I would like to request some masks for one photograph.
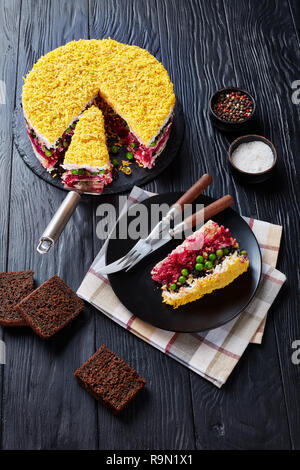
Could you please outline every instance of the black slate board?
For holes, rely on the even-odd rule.
[[[151,169],[141,168],[135,161],[131,167],[133,173],[127,177],[123,172],[118,171],[116,178],[108,185],[104,189],[102,194],[107,195],[111,195],[120,193],[131,190],[133,186],[146,184],[154,179],[168,167],[177,154],[184,136],[184,117],[181,104],[177,100],[174,111],[174,118],[169,139],[165,148],[157,158],[155,166]],[[13,127],[14,142],[21,157],[28,167],[38,176],[48,183],[58,188],[66,190],[63,185],[60,176],[54,177],[43,168],[33,151],[32,146],[25,127],[22,105],[19,103],[14,112]],[[120,150],[113,158],[117,159],[121,164],[121,160],[126,160],[126,148],[124,145]]]

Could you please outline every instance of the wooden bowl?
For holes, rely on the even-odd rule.
[[[211,96],[209,106],[209,114],[212,122],[214,126],[223,131],[236,132],[242,131],[248,127],[252,123],[256,110],[256,104],[254,99],[251,94],[247,91],[237,87],[227,87],[218,90]],[[234,91],[238,91],[245,95],[249,97],[253,103],[253,109],[251,115],[245,119],[241,122],[230,122],[223,119],[217,116],[213,110],[214,105],[220,94],[228,94]]]
[[[253,134],[249,135],[242,136],[234,140],[230,146],[228,153],[228,158],[232,173],[237,176],[243,181],[249,183],[260,183],[265,181],[273,175],[275,167],[277,160],[277,152],[272,142],[263,136]],[[232,155],[234,151],[240,144],[254,141],[259,141],[263,142],[268,145],[271,149],[274,157],[273,164],[267,169],[261,172],[251,173],[244,171],[240,169],[234,164],[232,159]]]

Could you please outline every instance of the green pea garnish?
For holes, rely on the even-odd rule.
[[[80,170],[73,169],[72,172],[73,175],[77,175],[79,171]]]
[[[71,127],[68,127],[65,132],[68,133],[72,132],[71,131]]]
[[[223,249],[224,255],[228,255],[229,251],[229,249],[227,248],[225,248]]]
[[[205,268],[208,270],[212,269],[213,265],[214,264],[210,261],[207,261],[205,264]]]
[[[204,259],[203,256],[199,255],[196,257],[196,263],[203,263]]]
[[[216,254],[212,253],[208,255],[210,256],[208,257],[210,261],[215,261],[217,257]]]
[[[172,283],[174,284],[170,284],[169,287],[170,290],[176,290],[177,286],[176,283]]]
[[[204,269],[204,265],[202,263],[198,263],[195,265],[195,269],[198,271],[202,271]]]
[[[153,141],[150,145],[150,147],[155,147],[156,143],[154,142]]]
[[[98,172],[92,172],[92,175],[98,175]]]
[[[113,145],[111,148],[111,152],[115,154],[118,153],[119,149],[116,145]]]
[[[131,152],[127,152],[126,156],[128,160],[132,160],[133,158],[133,153]]]
[[[104,174],[106,171],[106,169],[102,169],[100,172],[100,174]]]
[[[218,257],[222,257],[223,255],[223,250],[222,249],[218,249],[216,252],[216,254]]]
[[[178,278],[178,282],[182,283],[183,285],[186,281],[186,277],[185,276],[181,276]]]
[[[188,269],[185,268],[181,270],[181,274],[184,276],[188,276],[189,274],[189,273]]]
[[[248,254],[246,250],[242,250],[241,252],[240,250],[240,254],[244,256],[247,256]]]
[[[52,155],[52,152],[49,150],[45,150],[45,155],[49,157],[53,156]]]

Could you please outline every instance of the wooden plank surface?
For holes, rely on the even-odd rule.
[[[278,261],[279,268],[288,275],[288,281],[270,315],[270,323],[275,329],[279,363],[284,389],[284,398],[281,406],[286,408],[290,429],[291,446],[299,448],[300,444],[299,435],[300,418],[299,413],[295,413],[295,403],[299,403],[297,388],[300,370],[291,363],[292,342],[299,337],[300,324],[298,312],[300,298],[295,294],[299,287],[299,266],[291,266],[287,254],[293,251],[295,242],[300,236],[299,224],[294,222],[299,221],[300,205],[300,192],[299,187],[300,163],[297,156],[299,152],[299,136],[300,108],[291,102],[291,87],[300,57],[299,50],[288,2],[278,1],[271,1],[267,4],[257,1],[249,3],[245,1],[226,1],[225,7],[228,24],[236,26],[230,28],[230,40],[235,62],[236,75],[249,87],[256,85],[256,93],[259,107],[260,125],[261,133],[270,139],[278,150],[277,181],[266,184],[256,190],[258,201],[258,218],[283,225],[282,249]]]
[[[289,4],[291,12],[293,19],[294,27],[297,32],[297,36],[299,48],[300,46],[300,4],[298,0],[289,0]]]
[[[50,341],[42,341],[28,328],[7,329],[5,336],[7,353],[7,363],[5,367],[3,393],[3,422],[2,443],[3,449],[56,449],[97,448],[97,422],[94,402],[89,401],[87,394],[80,395],[77,384],[73,377],[73,372],[94,350],[94,317],[92,311],[87,305],[82,315]],[[77,209],[56,246],[49,254],[43,257],[36,252],[37,242],[45,227],[65,196],[64,192],[52,187],[32,174],[22,161],[15,148],[13,158],[12,188],[10,207],[10,242],[8,254],[8,271],[32,267],[35,271],[35,280],[39,284],[57,273],[75,290],[79,285],[83,274],[88,268],[93,258],[92,243],[93,238],[92,211],[88,200],[83,201]],[[22,76],[28,72],[40,55],[70,40],[88,36],[88,4],[84,1],[63,2],[59,0],[23,1],[22,6],[17,81],[17,101],[21,98]]]
[[[5,0],[0,3],[0,99],[0,206],[0,238],[1,242],[0,257],[0,272],[7,270],[7,262],[9,222],[11,179],[12,143],[12,116],[15,103],[15,91],[18,50],[18,46],[20,15],[20,8],[21,4],[20,0]],[[2,406],[4,365],[0,365],[0,421],[2,424]],[[0,327],[0,340],[5,342],[5,333],[4,329]],[[0,446],[2,435],[2,426],[0,426]]]
[[[100,405],[98,409],[99,435],[99,449],[193,449],[195,445],[188,370],[168,358],[152,347],[146,344],[104,317],[99,312],[97,320],[96,339],[97,345],[104,343],[132,365],[147,381],[148,385],[145,394],[131,404],[130,408],[117,420]],[[153,26],[157,19],[156,1],[140,2],[139,0],[128,2],[121,2],[117,0],[103,1],[92,1],[90,11],[90,34],[92,38],[110,37],[119,41],[145,48],[155,55],[159,55],[160,46],[159,39]],[[146,189],[154,192],[170,190],[169,179],[164,175],[147,185]],[[95,249],[99,249],[99,241],[95,238]],[[155,419],[152,418],[155,409]]]
[[[21,160],[16,149],[12,152],[11,122],[14,104],[20,100],[22,77],[42,54],[72,39],[107,37],[146,48],[166,65],[174,83],[176,94],[184,109],[186,125],[185,139],[172,167],[144,188],[156,192],[187,189],[205,170],[214,176],[213,184],[207,193],[216,197],[228,192],[234,196],[237,210],[242,214],[284,225],[283,242],[277,267],[288,275],[288,282],[271,309],[262,346],[250,345],[226,385],[220,390],[121,328],[87,305],[83,314],[56,337],[45,343],[26,328],[5,330],[7,364],[1,367],[2,426],[1,447],[5,449],[268,449],[300,448],[299,431],[299,369],[291,361],[291,342],[299,337],[300,329],[298,311],[299,262],[295,258],[295,240],[299,239],[299,164],[299,107],[291,103],[291,82],[298,79],[299,49],[299,3],[294,0],[223,0],[209,2],[202,0],[44,0],[1,1],[0,10],[0,68],[11,87],[4,113],[9,119],[1,120],[0,161],[0,224],[1,244],[0,261],[3,270],[35,268],[37,285],[57,272],[75,290],[102,243],[96,236],[98,198],[85,198],[76,211],[57,245],[49,255],[42,257],[36,253],[37,240],[66,194],[34,176]],[[257,97],[260,128],[256,131],[272,139],[279,152],[278,176],[275,182],[255,187],[242,186],[231,177],[226,164],[227,150],[233,137],[219,132],[212,127],[207,115],[207,106],[210,95],[223,85],[239,85],[252,91]],[[139,371],[148,381],[147,389],[116,419],[76,384],[72,374],[103,342]],[[12,174],[10,196],[4,190],[8,174]],[[117,197],[105,197],[100,200],[118,205]],[[20,17],[20,40],[18,44]]]
[[[189,178],[195,179],[204,171],[208,171],[214,176],[214,183],[211,188],[212,195],[216,197],[228,192],[235,198],[239,212],[250,217],[258,217],[256,193],[236,183],[228,171],[226,158],[231,139],[227,135],[213,129],[207,117],[207,104],[212,93],[223,86],[235,85],[252,89],[253,83],[246,83],[246,78],[236,73],[235,56],[232,52],[223,2],[185,2],[183,6],[178,0],[166,2],[161,14],[159,26],[161,37],[165,39],[162,46],[164,55],[171,58],[171,68],[176,69],[176,83],[180,86],[177,94],[183,101],[187,117],[187,125],[184,156],[191,156],[189,176],[185,178],[185,173],[180,172],[180,181],[184,183]],[[233,376],[236,380],[230,380],[222,390],[217,390],[214,386],[191,374],[197,445],[199,449],[212,448],[256,448],[260,446],[288,447],[290,443],[288,432],[288,424],[283,404],[284,398],[278,362],[272,361],[272,352],[276,347],[275,336],[269,334],[264,342],[262,355],[259,347],[251,347],[252,353],[243,358]],[[265,375],[265,370],[257,368],[258,360],[261,356],[269,358],[273,365],[271,373]],[[184,29],[177,16],[183,17],[183,13],[176,15],[181,7],[189,21]],[[275,387],[276,394],[271,402],[263,391]],[[268,415],[272,415],[272,426],[265,427]],[[249,387],[251,387],[251,413],[249,413]],[[245,433],[246,428],[253,429],[252,433]],[[254,405],[260,396],[259,406]],[[249,381],[249,375],[257,378]],[[262,432],[266,436],[262,442]],[[240,18],[239,26],[243,24]],[[181,161],[184,169],[185,162]],[[284,433],[277,431],[284,429]]]

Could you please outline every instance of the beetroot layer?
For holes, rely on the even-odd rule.
[[[149,169],[153,168],[156,159],[159,154],[160,150],[165,143],[169,137],[173,120],[173,116],[168,124],[167,124],[161,137],[155,144],[155,146],[151,147],[147,147],[139,142],[132,132],[130,132],[125,139],[125,142],[127,145],[128,150],[132,151],[134,156],[138,163],[144,167]]]
[[[230,231],[222,226],[220,226],[216,232],[212,236],[196,235],[193,234],[185,240],[184,246],[180,246],[171,253],[167,257],[158,268],[155,267],[152,272],[152,279],[157,282],[163,285],[175,282],[181,274],[181,270],[185,268],[192,270],[196,263],[196,257],[199,255],[214,253],[219,249],[229,248],[235,244],[236,240],[232,238]]]
[[[96,192],[101,194],[105,185],[111,183],[112,179],[112,171],[110,168],[106,173],[102,174],[94,175],[90,174],[82,175],[74,175],[71,170],[68,171],[63,174],[62,179],[64,183],[66,188],[71,189],[75,188],[80,190],[81,188],[85,191]]]

